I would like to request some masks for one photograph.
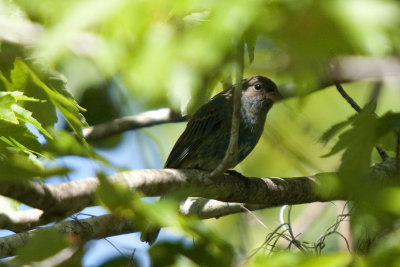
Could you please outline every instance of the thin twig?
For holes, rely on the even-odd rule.
[[[130,258],[122,252],[119,248],[106,238],[102,238],[111,245],[121,256],[125,258]]]
[[[398,130],[397,135],[397,144],[396,155],[396,159],[400,159],[400,133]],[[399,163],[398,164],[399,166]]]
[[[397,140],[396,153],[396,158],[397,160],[396,165],[396,169],[399,173],[400,169],[400,159],[399,161],[400,157],[400,131],[396,131]]]
[[[271,241],[270,242],[273,241],[274,238],[276,240],[271,244],[269,243],[269,244],[271,248],[269,252],[269,256],[270,255],[275,251],[273,251],[276,247],[280,238],[282,238],[288,241],[290,241],[290,240],[285,234],[285,232],[290,231],[287,229],[283,231],[284,232],[278,233],[274,236],[276,237],[271,238]]]
[[[362,110],[362,109],[347,93],[341,85],[340,83],[336,82],[335,81],[335,85],[338,91],[342,96],[357,112],[361,112]]]
[[[83,130],[83,134],[87,141],[92,141],[107,138],[107,137],[122,133],[126,131],[165,123],[186,121],[188,118],[180,114],[180,112],[175,111],[169,108],[163,108],[155,110],[148,111],[138,114],[124,117],[113,120],[112,121],[90,127]]]
[[[128,267],[135,266],[134,256],[136,252],[136,248],[134,248],[131,254],[129,262]]]
[[[236,85],[233,89],[233,107],[232,122],[231,127],[229,144],[223,159],[215,169],[211,172],[210,177],[211,180],[214,180],[220,177],[229,167],[233,161],[237,151],[237,147],[239,131],[241,101],[242,81],[244,65],[244,44],[241,39],[238,44],[237,53],[237,58],[236,81]]]
[[[383,83],[381,82],[383,81],[376,81],[378,82],[374,82],[371,93],[369,97],[369,102],[372,103],[372,102],[377,103],[378,98],[382,90]]]
[[[243,203],[240,203],[243,209],[245,210],[254,217],[256,221],[266,229],[270,229],[260,220],[262,219],[258,218],[256,214],[247,208],[245,206]]]
[[[255,249],[251,255],[246,259],[249,260],[255,255],[263,248],[265,247],[266,249],[269,245],[270,246],[272,247],[270,251],[276,246],[277,241],[272,245],[269,244],[275,239],[279,240],[280,237],[282,237],[284,232],[288,230],[285,228],[285,229],[282,233],[278,233],[278,232],[280,229],[285,227],[285,225],[286,224],[281,224],[272,232],[268,234],[267,235],[265,240],[261,246]]]
[[[288,224],[287,222],[289,232],[291,239],[291,243],[290,241],[289,248],[291,244],[294,244],[301,252],[305,253],[305,251],[304,249],[294,235],[291,225],[291,215],[292,205],[289,205],[288,216]]]
[[[333,234],[337,234],[339,235],[345,240],[347,248],[348,248],[350,252],[350,248],[349,243],[345,236],[338,232],[339,225],[349,216],[344,214],[343,214],[345,210],[346,206],[346,204],[343,208],[342,213],[337,216],[336,219],[335,223],[328,228],[322,236],[318,239],[316,244],[315,245],[315,249],[317,254],[320,254],[322,250],[325,246],[325,241],[327,237]]]

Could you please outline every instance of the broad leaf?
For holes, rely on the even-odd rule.
[[[57,253],[71,245],[65,236],[55,230],[41,230],[33,235],[31,240],[23,247],[18,250],[16,261],[28,262],[41,261]]]
[[[41,102],[39,106],[32,104],[29,109],[35,114],[35,112],[39,121],[43,121],[45,126],[52,126],[57,120],[54,107],[59,109],[70,126],[81,138],[82,136],[81,129],[88,126],[79,110],[82,110],[65,87],[65,82],[56,74],[49,71],[45,72],[44,69],[40,74],[45,77],[44,80],[22,60],[17,58],[12,75],[14,83],[19,83],[22,87],[27,89],[27,95],[31,94],[34,96],[41,96],[40,99],[49,101],[47,102]]]

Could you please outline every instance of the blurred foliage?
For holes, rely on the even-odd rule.
[[[172,243],[170,242],[158,243],[152,246],[149,252],[154,266],[162,266],[171,265],[177,260],[179,256],[184,256],[200,266],[229,266],[232,264],[234,252],[230,244],[210,230],[204,223],[195,218],[179,215],[177,202],[170,197],[163,201],[154,204],[150,204],[142,201],[140,193],[136,192],[132,192],[126,188],[110,183],[103,174],[98,174],[101,183],[97,191],[97,195],[103,206],[119,216],[130,218],[140,232],[155,226],[163,226],[161,227],[175,226],[179,227],[186,234],[193,238],[194,244],[188,247],[184,242]]]
[[[55,230],[48,230],[35,233],[30,241],[23,247],[18,250],[17,256],[14,260],[17,262],[24,262],[41,261],[59,252],[63,249],[67,248],[71,243],[67,238]],[[40,250],[36,249],[40,247]]]
[[[351,208],[355,241],[366,244],[372,240],[376,242],[365,256],[338,251],[338,238],[330,238],[323,253],[330,252],[317,257],[312,253],[282,252],[270,254],[261,249],[253,258],[244,261],[254,249],[263,245],[269,232],[278,227],[278,208],[202,222],[194,218],[184,218],[177,213],[176,201],[152,204],[142,200],[141,196],[109,183],[103,176],[97,195],[100,203],[111,211],[133,219],[140,229],[156,224],[175,227],[178,232],[194,238],[195,242],[189,245],[182,240],[158,243],[149,252],[154,264],[224,266],[239,262],[253,266],[349,266],[375,266],[383,262],[388,266],[395,266],[398,257],[399,187],[395,185],[383,186],[372,180],[379,176],[370,172],[370,165],[381,161],[374,148],[378,144],[392,157],[398,156],[398,134],[400,130],[399,76],[385,77],[376,101],[371,104],[374,84],[370,79],[345,84],[345,89],[364,110],[357,115],[332,87],[320,88],[330,84],[329,64],[335,56],[349,55],[398,58],[400,37],[400,3],[395,0],[334,0],[328,1],[306,0],[235,0],[227,1],[165,0],[161,1],[101,0],[70,1],[52,0],[0,0],[0,181],[16,181],[66,174],[69,170],[57,164],[50,168],[46,162],[69,154],[105,162],[82,137],[82,129],[90,125],[104,122],[126,114],[166,106],[191,113],[213,95],[231,83],[235,66],[235,44],[243,41],[246,45],[245,76],[258,74],[270,77],[293,97],[276,104],[269,113],[265,132],[257,147],[237,169],[248,176],[297,176],[338,170],[339,175],[331,178],[327,189],[334,187],[351,192],[356,200]],[[55,233],[43,233],[22,249],[16,259],[24,263],[41,260],[65,248],[69,243]],[[165,159],[184,125],[159,126],[139,131],[152,137]],[[314,226],[301,236],[303,242],[321,235],[336,221],[337,209],[327,208],[312,222]],[[0,210],[14,210],[17,203],[0,198]],[[107,143],[95,143],[101,147],[116,148],[122,138],[116,137]],[[297,218],[307,211],[307,204],[293,208],[293,217]],[[79,262],[85,251],[81,250],[71,258],[71,263]],[[103,265],[115,266],[127,260],[116,259]],[[58,242],[53,246],[43,241],[51,237]],[[42,253],[34,254],[36,246],[42,246]],[[148,153],[142,144],[139,156]]]

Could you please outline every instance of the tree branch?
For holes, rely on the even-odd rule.
[[[159,196],[180,190],[188,196],[210,198],[226,202],[254,204],[263,204],[269,207],[287,204],[295,204],[342,199],[348,198],[340,192],[326,192],[324,185],[326,174],[318,174],[314,176],[310,176],[287,178],[259,178],[225,174],[215,182],[211,182],[208,178],[209,172],[197,170],[187,170],[165,169],[158,170],[146,169],[120,172],[109,177],[110,181],[126,187],[133,191],[138,189],[146,196]],[[0,194],[7,197],[12,198],[30,206],[44,211],[43,215],[64,217],[77,212],[86,207],[95,205],[95,193],[99,183],[98,178],[88,178],[55,185],[43,185],[32,182],[19,184],[1,183]],[[388,173],[398,173],[397,165],[399,160],[390,158],[372,167],[372,171],[383,181]],[[323,196],[318,192],[325,191]]]
[[[146,196],[157,196],[167,194],[179,190],[184,192],[189,196],[211,198],[227,202],[234,202],[256,204],[268,204],[272,206],[286,204],[297,204],[324,200],[314,190],[322,178],[310,177],[297,177],[288,179],[282,178],[247,178],[236,175],[226,174],[212,184],[208,178],[209,172],[197,170],[187,170],[165,169],[159,170],[145,169],[121,172],[110,176],[109,180],[127,187],[131,190],[140,190]],[[22,184],[20,189],[18,184],[1,183],[0,194],[17,200],[32,207],[44,210],[46,214],[58,215],[75,213],[86,207],[95,205],[95,199],[94,194],[99,184],[98,178],[89,178],[56,185],[42,185],[33,182]],[[336,195],[329,198],[333,198],[340,197]]]
[[[15,254],[16,250],[24,245],[31,239],[34,234],[42,231],[46,231],[51,229],[67,235],[73,235],[79,237],[80,240],[84,241],[92,239],[99,239],[110,236],[121,234],[134,232],[136,231],[136,227],[134,223],[131,219],[124,219],[111,214],[80,220],[70,220],[64,221],[55,225],[16,234],[0,238],[0,258],[12,256]]]
[[[400,70],[400,59],[397,57],[388,57],[384,58],[374,57],[348,56],[341,56],[334,59],[331,63],[333,67],[330,72],[330,74],[334,82],[348,82],[360,80],[368,78],[371,79],[381,80],[386,77],[395,76],[399,76]]]
[[[78,236],[83,241],[93,239],[99,239],[114,235],[137,232],[137,228],[131,219],[122,218],[109,214],[107,215],[99,216],[81,220],[69,220],[61,222],[53,226],[37,229],[0,238],[0,258],[8,257],[15,255],[16,250],[27,243],[35,233],[52,229],[54,229],[63,234],[72,234]],[[241,203],[229,203],[200,198],[201,199],[188,199],[180,208],[180,212],[184,215],[195,214],[201,219],[217,218],[221,216],[245,211],[244,207],[249,210],[254,210],[268,207],[265,205],[245,205]],[[29,211],[20,212],[21,217],[30,213],[35,214]]]
[[[182,116],[180,113],[169,108],[162,108],[157,110],[147,111],[136,115],[119,118],[109,122],[97,125],[87,128],[83,130],[83,134],[87,141],[92,141],[102,139],[114,135],[122,133],[128,130],[132,130],[151,126],[165,123],[186,121],[187,117]]]
[[[133,190],[141,190],[147,197],[184,189],[188,195],[219,199],[237,203],[229,203],[201,198],[188,200],[180,206],[180,213],[185,214],[196,214],[202,219],[218,217],[247,210],[253,210],[289,204],[300,204],[321,201],[329,201],[339,199],[350,199],[338,191],[326,191],[330,187],[325,184],[326,174],[320,174],[310,177],[278,178],[247,178],[236,175],[226,175],[211,184],[207,172],[195,170],[181,170],[165,169],[163,170],[137,170],[118,173],[109,177],[111,181],[121,184]],[[23,184],[26,194],[33,193],[44,198],[38,200],[39,206],[43,206],[44,199],[53,200],[57,199],[56,206],[51,210],[60,214],[68,207],[72,210],[82,209],[85,205],[81,204],[79,200],[94,205],[94,193],[99,183],[95,177],[58,185],[32,185],[29,190],[28,184]],[[83,220],[65,221],[50,227],[56,229],[62,233],[76,235],[84,240],[104,238],[108,236],[127,233],[136,231],[136,227],[132,220],[109,215],[104,215]],[[26,243],[36,231],[44,231],[47,227],[0,238],[0,257],[5,257],[13,255],[16,249]],[[12,221],[6,222],[0,216],[0,225],[6,223],[39,225],[42,216],[41,211],[33,209],[26,211],[6,214]],[[389,159],[372,167],[375,182],[393,181],[387,178],[394,174],[398,174],[399,170],[395,167],[399,160]],[[9,184],[2,184],[0,191],[10,193]],[[34,200],[30,197],[25,197],[29,205],[35,206]],[[73,196],[74,190],[63,191],[69,187],[77,190]],[[38,192],[52,192],[47,194],[38,195]],[[62,202],[66,202],[71,204],[57,205]],[[24,199],[21,195],[17,194],[19,198]],[[19,185],[13,185],[14,190]]]
[[[201,198],[197,198],[193,199],[186,199],[180,206],[179,210],[182,215],[195,215],[201,219],[217,218],[228,215],[243,212],[247,210],[255,210],[267,208],[271,205],[267,204],[249,204],[228,202],[224,202],[216,200]],[[43,216],[43,211],[36,209],[31,209],[31,210],[12,212],[6,212],[0,213],[0,229],[7,229],[16,232],[20,232],[30,230],[37,226],[38,226],[47,224],[55,220],[50,220],[48,216]]]
[[[0,212],[0,229],[7,229],[15,232],[19,232],[28,230],[40,225],[44,225],[53,221],[47,220],[42,219],[43,211],[38,209],[31,209],[26,211],[6,212]]]
[[[123,185],[133,191],[140,190],[146,196],[157,196],[162,195],[180,190],[190,196],[216,199],[220,201],[251,204],[256,206],[245,207],[253,209],[277,206],[288,204],[299,204],[320,201],[327,201],[349,198],[340,192],[327,192],[324,183],[326,179],[324,174],[319,174],[314,176],[286,178],[248,178],[236,175],[226,174],[213,183],[208,178],[209,172],[196,170],[178,170],[172,169],[152,170],[134,170],[117,173],[109,177],[110,181]],[[22,214],[11,217],[4,213],[0,218],[0,228],[15,230],[25,230],[30,228],[22,225],[30,223],[31,227],[52,221],[59,220],[79,211],[86,207],[96,205],[94,196],[99,183],[98,178],[87,178],[57,185],[43,185],[32,182],[20,184],[1,183],[0,194],[12,198],[30,206],[45,211],[27,211],[24,219]],[[222,210],[227,209],[226,214],[240,211],[240,206],[204,200],[199,200],[193,204],[189,205],[190,209],[182,207],[183,213],[200,212],[214,212],[215,216],[221,216],[225,215]],[[389,173],[398,172],[396,159],[389,159],[371,168],[382,180]],[[10,227],[14,222],[15,226]],[[325,193],[320,194],[321,190]]]
[[[251,204],[228,202],[224,202],[212,199],[198,198],[195,199],[186,199],[180,206],[179,210],[181,214],[186,215],[195,215],[199,218],[202,219],[217,218],[232,214],[244,212],[248,210],[257,210],[272,207],[268,204]]]

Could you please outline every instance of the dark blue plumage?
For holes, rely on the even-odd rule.
[[[165,164],[165,168],[213,170],[217,167],[224,157],[229,143],[233,109],[233,92],[232,87],[215,96],[198,110],[189,121],[185,130],[175,144]],[[236,156],[229,168],[233,168],[245,158],[253,149],[257,143],[263,131],[267,113],[272,106],[274,101],[280,98],[280,95],[275,84],[267,78],[260,76],[255,76],[242,81],[241,104],[240,112],[241,116],[239,127],[238,147]],[[141,240],[147,242],[151,245],[157,238],[160,228],[151,228],[142,232]]]
[[[186,128],[174,146],[165,164],[165,168],[189,168],[207,170],[213,170],[223,158],[229,143],[233,104],[232,87],[227,90],[222,92],[214,97],[200,108],[192,117],[188,123]],[[263,131],[266,117],[268,111],[272,106],[273,102],[280,97],[275,84],[270,80],[261,76],[255,76],[242,81],[241,110],[241,117],[239,129],[238,148],[238,152],[234,161],[229,168],[233,168],[240,162],[250,153],[257,143]]]

